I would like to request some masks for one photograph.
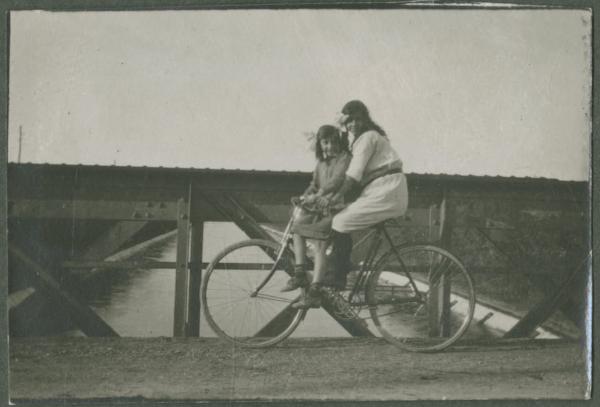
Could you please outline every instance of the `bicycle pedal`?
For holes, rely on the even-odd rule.
[[[338,320],[345,321],[353,321],[358,319],[353,316],[341,315],[340,315],[336,313],[334,313],[334,315]]]

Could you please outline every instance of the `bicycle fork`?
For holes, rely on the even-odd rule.
[[[254,299],[258,294],[261,289],[268,283],[273,276],[288,244],[291,236],[291,229],[295,219],[299,214],[302,208],[295,207],[291,217],[283,233],[279,250],[274,260],[273,267],[264,279],[249,296]],[[267,255],[271,255],[268,252]]]

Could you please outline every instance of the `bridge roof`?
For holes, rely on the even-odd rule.
[[[175,174],[192,176],[197,174],[216,175],[245,176],[257,176],[262,178],[266,176],[303,177],[309,177],[311,172],[301,171],[267,170],[218,168],[147,166],[92,165],[87,164],[45,163],[13,163],[8,164],[9,170],[44,172],[84,170],[101,173],[109,172],[138,173],[162,173],[171,175]],[[415,181],[444,182],[467,184],[472,183],[479,184],[483,182],[495,184],[512,184],[545,185],[552,184],[561,185],[586,186],[588,181],[568,181],[551,178],[537,177],[495,176],[490,175],[422,173],[407,173],[408,178]]]

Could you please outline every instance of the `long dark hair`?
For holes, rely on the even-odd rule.
[[[340,152],[349,151],[349,147],[348,136],[346,132],[342,133],[337,127],[330,125],[322,125],[318,130],[316,134],[315,141],[315,153],[317,160],[321,161],[325,160],[324,154],[320,144],[320,140],[327,139],[338,145]]]
[[[353,100],[346,103],[342,109],[342,114],[357,118],[363,121],[365,127],[363,133],[370,130],[374,130],[378,132],[381,136],[387,136],[387,135],[383,128],[371,119],[368,109],[362,101],[358,100]]]

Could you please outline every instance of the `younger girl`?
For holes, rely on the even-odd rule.
[[[281,291],[289,291],[308,286],[306,259],[306,239],[315,239],[315,259],[313,280],[307,293],[301,301],[292,306],[305,308],[312,307],[316,308],[320,307],[319,287],[323,280],[326,267],[325,258],[325,247],[330,236],[333,213],[329,208],[340,207],[343,203],[343,197],[333,197],[345,180],[345,174],[351,160],[351,156],[348,149],[347,135],[342,135],[336,127],[329,125],[322,125],[317,132],[315,150],[317,165],[314,171],[312,180],[302,197],[305,207],[313,205],[315,210],[305,211],[296,219],[292,228],[296,263],[293,277],[287,283]]]

